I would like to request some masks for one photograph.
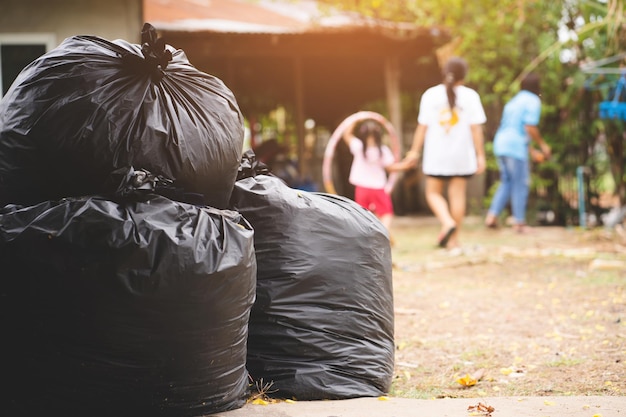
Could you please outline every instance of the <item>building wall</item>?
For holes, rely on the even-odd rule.
[[[25,66],[44,53],[53,49],[69,37],[77,35],[95,35],[109,40],[122,39],[134,43],[140,43],[143,21],[143,0],[102,0],[98,1],[80,0],[0,0],[0,98],[4,95],[18,74]]]
[[[26,34],[33,35],[37,34],[47,36],[55,46],[61,43],[65,38],[76,35],[96,35],[110,40],[121,39],[136,43],[140,42],[140,33],[143,22],[143,13],[142,0],[0,0],[0,36],[6,38]]]

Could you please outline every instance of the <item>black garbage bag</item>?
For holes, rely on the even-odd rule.
[[[351,200],[340,196],[292,189],[253,160],[248,152],[245,156],[230,204],[249,221],[254,229],[255,252],[257,260],[257,298],[251,312],[249,327],[247,367],[252,379],[270,385],[269,394],[281,398],[295,398],[299,400],[338,399],[383,395],[388,392],[393,377],[394,353],[392,274],[390,244],[386,229],[372,213],[363,209]]]
[[[245,367],[248,320],[255,293],[256,267],[251,226],[238,213],[175,202],[160,196],[149,194],[136,201],[116,202],[99,197],[70,198],[26,207],[8,206],[0,210],[0,308],[2,340],[0,347],[2,376],[6,383],[0,393],[3,416],[57,415],[69,417],[110,416],[201,416],[244,406],[249,394],[248,374]]]
[[[183,51],[164,44],[152,26],[145,24],[141,46],[121,40],[111,41],[93,36],[77,36],[68,38],[59,46],[34,61],[21,72],[0,102],[0,207],[9,204],[31,205],[40,202],[68,197],[101,194],[103,181],[116,169],[131,166],[173,179],[180,188],[205,196],[205,204],[216,208],[226,208],[235,181],[240,160],[244,133],[243,117],[233,94],[220,79],[202,72],[191,65]]]

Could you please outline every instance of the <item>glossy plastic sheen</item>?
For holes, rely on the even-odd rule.
[[[189,192],[204,195],[206,204],[218,208],[226,208],[239,165],[244,133],[243,119],[234,96],[221,80],[198,70],[189,62],[183,51],[161,43],[163,60],[145,58],[146,47],[121,40],[109,41],[93,36],[76,36],[67,39],[59,46],[34,61],[22,71],[0,102],[0,207],[10,203],[23,204],[101,193],[102,184],[113,170],[130,166],[172,179],[177,186]],[[171,60],[165,64],[171,53]]]
[[[3,341],[0,347],[3,376],[9,384],[0,393],[3,411],[8,416],[60,415],[67,416],[153,416],[196,417],[244,406],[248,392],[248,374],[245,368],[247,329],[250,310],[255,297],[256,269],[252,228],[239,214],[229,211],[196,207],[153,195],[133,202],[117,203],[97,197],[70,199],[23,208],[7,206],[0,211],[0,292],[2,299],[0,307]]]
[[[394,355],[391,253],[388,236],[384,227],[374,215],[347,198],[328,194],[308,192],[289,188],[277,177],[262,174],[238,180],[233,191],[233,207],[247,219],[255,230],[255,249],[258,267],[257,282],[257,299],[251,312],[248,347],[248,368],[252,378],[272,383],[271,396],[304,400],[335,399],[382,395],[389,390],[393,374]]]

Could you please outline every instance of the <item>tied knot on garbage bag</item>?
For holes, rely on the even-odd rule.
[[[144,169],[135,169],[132,167],[126,167],[114,171],[109,178],[107,186],[105,188],[108,192],[120,197],[127,197],[142,191],[146,191],[158,194],[157,190],[161,190],[173,187],[173,180],[164,177],[159,175],[155,175]]]
[[[145,23],[141,31],[142,40],[141,51],[144,57],[142,57],[129,53],[124,55],[123,60],[127,66],[137,73],[149,73],[154,82],[159,82],[165,75],[164,71],[173,57],[172,53],[166,47],[164,40],[158,37],[156,29],[150,23]]]
[[[156,175],[145,169],[136,169],[132,167],[125,167],[112,172],[105,187],[106,192],[122,199],[144,196],[147,194],[156,194],[177,201],[200,206],[205,205],[205,199],[203,194],[185,192],[183,188],[175,186],[173,180],[160,175]]]
[[[126,167],[141,168],[173,180],[176,186],[204,196],[206,205],[222,209],[227,206],[237,174],[244,138],[244,119],[233,93],[219,78],[199,70],[190,63],[184,52],[159,40],[153,27],[147,23],[143,32],[143,45],[131,43],[121,39],[111,41],[95,36],[73,36],[66,39],[56,48],[39,57],[20,73],[0,102],[0,207],[9,204],[31,204],[73,196],[95,195],[108,192],[102,188],[113,171]]]
[[[247,178],[255,177],[257,175],[269,175],[270,171],[269,167],[264,163],[257,160],[255,152],[251,149],[248,149],[242,156],[240,165],[238,169],[237,181]]]

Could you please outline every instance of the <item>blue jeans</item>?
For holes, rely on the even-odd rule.
[[[530,178],[528,161],[504,156],[496,157],[500,172],[500,184],[494,196],[489,209],[489,213],[496,216],[500,214],[510,200],[512,213],[515,220],[516,224],[524,224],[527,203],[529,192],[529,180]]]

